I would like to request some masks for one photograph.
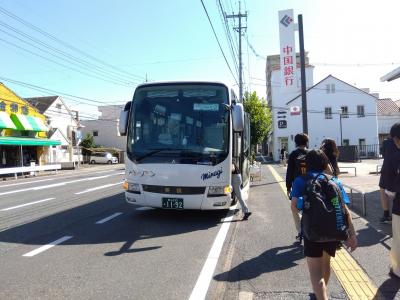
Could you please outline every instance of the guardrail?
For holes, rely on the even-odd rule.
[[[348,166],[341,166],[340,169],[354,169],[355,177],[357,177],[357,171],[356,167]]]
[[[0,175],[13,174],[14,174],[16,180],[17,178],[17,174],[20,173],[29,173],[33,172],[34,174],[32,175],[36,176],[35,172],[40,171],[46,171],[53,170],[57,175],[57,170],[61,170],[61,164],[56,164],[52,165],[48,165],[32,166],[21,167],[5,168],[1,168],[0,171]]]
[[[261,179],[261,162],[254,162],[254,164],[250,166],[250,180],[251,182],[254,181],[255,178],[258,178],[259,182]]]
[[[366,216],[366,196],[364,192],[351,186],[347,185],[342,183],[342,185],[350,190],[350,198],[351,202],[350,203],[350,207],[352,207],[353,201],[353,191],[355,191],[361,194],[362,200],[362,210],[363,216]]]

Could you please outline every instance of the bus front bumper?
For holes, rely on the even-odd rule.
[[[171,209],[182,209],[205,210],[214,210],[229,209],[232,200],[231,195],[227,195],[215,197],[208,197],[204,194],[198,195],[178,195],[162,194],[143,192],[139,194],[129,192],[125,192],[125,195],[127,203],[138,206],[142,206],[158,208]],[[175,200],[182,201],[182,207],[176,208],[169,207],[165,207],[165,200],[177,201]]]

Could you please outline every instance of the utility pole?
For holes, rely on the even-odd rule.
[[[239,37],[239,96],[240,102],[243,98],[243,92],[242,65],[242,44],[241,40],[242,36],[242,29],[246,29],[248,27],[242,27],[242,21],[241,23],[242,18],[247,18],[247,13],[242,14],[241,11],[241,4],[239,0],[239,13],[235,15],[236,14],[230,15],[226,15],[226,18],[238,18],[239,20],[239,27],[235,27],[234,30],[238,31]]]
[[[299,42],[300,52],[301,77],[301,84],[302,106],[302,113],[303,129],[303,133],[309,134],[308,133],[308,128],[307,107],[306,89],[305,66],[305,55],[304,44],[303,25],[303,21],[301,13],[298,17]]]

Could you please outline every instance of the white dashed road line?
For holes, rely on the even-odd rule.
[[[97,224],[102,224],[110,220],[115,218],[116,217],[122,214],[121,212],[117,212],[110,216],[96,222],[94,223]]]
[[[38,248],[34,250],[23,255],[25,257],[32,257],[53,247],[56,245],[60,244],[74,237],[72,236],[65,236],[52,242],[48,244]]]
[[[0,193],[0,196],[5,195],[17,193],[24,192],[32,190],[39,190],[51,188],[61,186],[68,184],[80,182],[89,181],[95,180],[118,175],[124,174],[124,172],[119,172],[121,173],[116,173],[108,175],[94,177],[90,177],[82,179],[73,180],[69,181],[47,185],[40,186],[27,188],[23,189],[9,191]]]
[[[19,208],[35,204],[51,200],[53,200],[56,198],[48,198],[46,199],[40,200],[24,204],[11,207],[3,209],[0,210],[1,211],[6,211]]]
[[[105,185],[92,188],[84,190],[85,191],[74,193],[77,195],[78,195],[94,191],[106,188],[117,185],[121,185],[123,182],[122,180],[121,182],[110,184]]]
[[[214,241],[205,263],[202,269],[195,286],[190,296],[189,300],[200,300],[205,299],[211,280],[213,275],[227,234],[232,220],[234,216],[233,211],[236,207],[236,205],[230,208],[226,217],[221,221],[222,223],[221,227]]]

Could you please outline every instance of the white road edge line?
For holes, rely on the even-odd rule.
[[[189,300],[198,300],[205,299],[213,274],[215,269],[227,234],[231,223],[230,221],[233,219],[234,215],[232,211],[236,209],[236,205],[233,207],[231,207],[226,216],[222,221],[223,223],[214,241],[205,263],[198,278],[195,286],[190,296]]]
[[[122,184],[125,181],[121,181],[121,182],[110,184],[105,185],[92,188],[84,190],[85,191],[78,192],[74,194],[78,195],[94,191],[101,189],[107,188],[113,186]]]
[[[118,212],[116,213],[115,213],[110,216],[96,222],[94,223],[97,224],[102,224],[122,214],[122,212]]]
[[[53,247],[56,245],[60,244],[74,237],[72,236],[65,236],[52,242],[48,244],[38,248],[34,250],[23,255],[25,257],[32,257]]]
[[[35,204],[51,200],[53,200],[56,198],[48,198],[46,199],[40,200],[24,204],[11,207],[3,209],[0,210],[1,211],[6,211],[18,208],[24,207],[26,206]]]

